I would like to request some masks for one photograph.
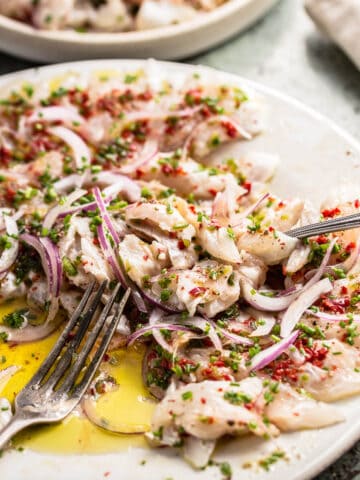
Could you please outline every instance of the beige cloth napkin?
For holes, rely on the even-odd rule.
[[[320,29],[326,33],[352,60],[360,70],[360,0],[305,0],[305,9]]]

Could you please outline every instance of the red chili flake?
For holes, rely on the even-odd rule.
[[[212,362],[212,366],[213,365],[217,367],[225,367],[225,362],[223,360],[219,359],[214,362]]]
[[[103,357],[103,361],[106,362],[108,362],[110,359],[110,357],[106,352]]]
[[[8,166],[11,159],[11,152],[3,146],[1,146],[0,149],[0,164],[4,166]]]
[[[325,244],[329,242],[329,241],[327,237],[323,235],[321,235],[316,238],[316,242],[319,244]]]
[[[346,309],[350,304],[350,299],[349,297],[345,297],[338,299],[331,299],[327,297],[322,297],[321,299],[321,303],[322,307],[326,310],[328,310],[334,313],[338,313],[340,314],[345,313]]]
[[[187,91],[185,95],[185,101],[188,105],[193,106],[195,103],[196,105],[200,104],[202,99],[201,92],[199,89],[192,89],[188,91]]]
[[[357,198],[354,202],[354,204],[355,208],[359,208],[360,206],[360,200],[358,199]]]
[[[283,208],[285,205],[286,204],[282,201],[281,200],[278,204],[278,208]]]
[[[294,365],[291,359],[287,359],[285,360],[281,360],[276,362],[273,368],[272,377],[273,379],[278,381],[287,380],[296,382],[298,378],[298,370]]]
[[[217,195],[218,191],[214,189],[208,189],[208,191],[211,195],[215,197]]]
[[[318,346],[309,347],[308,345],[301,340],[296,341],[296,346],[300,349],[304,351],[305,355],[306,361],[320,368],[323,368],[323,363],[329,351],[326,347]]]
[[[93,244],[95,245],[99,245],[99,239],[96,237],[94,237],[93,240]]]
[[[269,233],[270,232],[271,232],[275,231],[274,227],[270,226],[268,228]]]
[[[203,396],[200,400],[202,404],[206,404],[206,400]]]
[[[341,294],[343,294],[343,295],[348,293],[348,290],[346,286],[342,286],[340,290]]]
[[[346,245],[345,250],[348,253],[350,253],[356,246],[355,242],[350,242],[350,243]]]
[[[186,247],[183,240],[179,240],[178,243],[178,247],[181,251],[182,250],[186,249]]]
[[[108,477],[110,474],[109,470],[108,472],[106,472],[104,473],[104,477]]]
[[[184,358],[181,358],[177,363],[181,366],[190,365],[196,366],[194,365],[196,365],[194,361]]]
[[[149,259],[149,255],[144,255],[143,258],[144,261],[147,261]]]
[[[210,109],[207,105],[204,105],[201,110],[201,115],[202,113],[203,117],[208,118],[212,115],[212,113]]]
[[[16,190],[10,187],[7,187],[5,193],[5,199],[10,202],[12,203],[16,194]]]
[[[326,209],[321,212],[324,218],[332,218],[335,216],[340,214],[341,212],[339,208],[337,206],[336,208],[330,209]]]
[[[138,94],[137,98],[140,100],[147,101],[151,100],[153,97],[153,95],[151,91],[148,90],[142,93]]]
[[[189,210],[193,213],[195,214],[196,213],[196,209],[194,205],[189,205]]]
[[[196,298],[197,297],[206,292],[207,289],[204,287],[195,287],[189,291],[189,293],[191,296]]]
[[[221,123],[222,127],[226,130],[227,135],[231,138],[236,138],[238,133],[238,132],[234,124],[228,121],[222,121]]]
[[[247,190],[248,193],[250,193],[252,188],[252,184],[249,182],[244,182],[242,185],[243,188]]]

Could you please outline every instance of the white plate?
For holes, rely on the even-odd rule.
[[[298,102],[266,88],[235,76],[202,67],[158,62],[160,73],[180,81],[182,76],[196,72],[224,83],[231,82],[256,90],[263,96],[268,106],[270,122],[266,132],[253,141],[241,144],[241,149],[279,153],[282,161],[272,186],[273,191],[282,195],[306,197],[318,202],[327,195],[330,190],[360,181],[360,144],[329,121]],[[249,437],[234,441],[218,451],[216,458],[222,461],[226,459],[232,464],[233,480],[303,480],[311,478],[337,458],[360,437],[360,406],[357,397],[338,403],[346,418],[346,422],[325,429],[286,434],[271,442]],[[129,480],[208,480],[221,478],[218,468],[212,467],[197,473],[172,453],[165,450],[148,450],[132,449],[128,451],[103,455],[60,456],[39,454],[28,451],[5,454],[0,460],[1,480],[80,480],[120,479]],[[15,84],[21,79],[32,80],[47,79],[65,72],[70,71],[79,76],[101,69],[135,70],[139,68],[154,68],[154,62],[112,60],[100,62],[85,62],[52,66],[5,76],[0,81],[0,87],[5,84]],[[287,452],[288,461],[280,461],[268,472],[254,468],[243,470],[244,462],[259,460],[278,446]],[[145,458],[146,464],[140,465]]]
[[[145,58],[152,57],[160,59],[177,59],[196,54],[220,43],[248,27],[266,13],[278,0],[230,0],[212,12],[199,16],[192,20],[176,25],[152,30],[121,33],[78,33],[74,31],[59,31],[51,32],[37,30],[27,25],[0,15],[0,49],[8,53],[31,60],[43,62],[55,62],[96,58]]]

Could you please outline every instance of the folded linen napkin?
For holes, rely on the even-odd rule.
[[[360,0],[305,0],[305,9],[319,28],[327,34],[352,60],[360,70]]]

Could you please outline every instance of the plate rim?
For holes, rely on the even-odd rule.
[[[54,72],[60,70],[79,71],[79,66],[86,65],[86,71],[91,71],[91,67],[98,71],[100,64],[109,64],[114,69],[128,66],[128,68],[138,68],[139,66],[146,67],[150,62],[154,62],[161,67],[172,70],[178,69],[192,71],[198,69],[202,71],[214,72],[238,83],[249,87],[259,93],[279,100],[294,107],[311,116],[321,123],[325,124],[338,135],[342,137],[356,153],[360,155],[360,141],[353,136],[331,119],[299,100],[272,87],[268,87],[260,82],[254,81],[240,75],[204,65],[155,60],[151,59],[146,60],[136,59],[119,59],[80,60],[28,68],[0,76],[0,92],[7,82],[13,79],[25,79],[35,75],[34,82],[38,81],[38,75]],[[360,418],[358,423],[351,425],[326,452],[322,454],[321,460],[314,459],[306,469],[296,474],[292,480],[309,480],[321,472],[337,460],[360,439]],[[108,455],[109,453],[95,455],[99,457]],[[77,458],[77,454],[71,454]]]
[[[257,3],[264,5],[264,13],[271,9],[279,0],[230,0],[212,11],[205,13],[187,21],[178,24],[140,31],[138,30],[126,32],[87,32],[81,33],[74,31],[59,30],[53,31],[39,30],[25,23],[0,14],[0,29],[6,30],[12,33],[18,33],[24,37],[40,39],[46,41],[64,44],[90,45],[99,45],[103,46],[108,44],[125,45],[130,42],[137,44],[153,40],[164,40],[170,37],[175,38],[206,27],[210,27],[222,22],[234,14],[251,7]]]

